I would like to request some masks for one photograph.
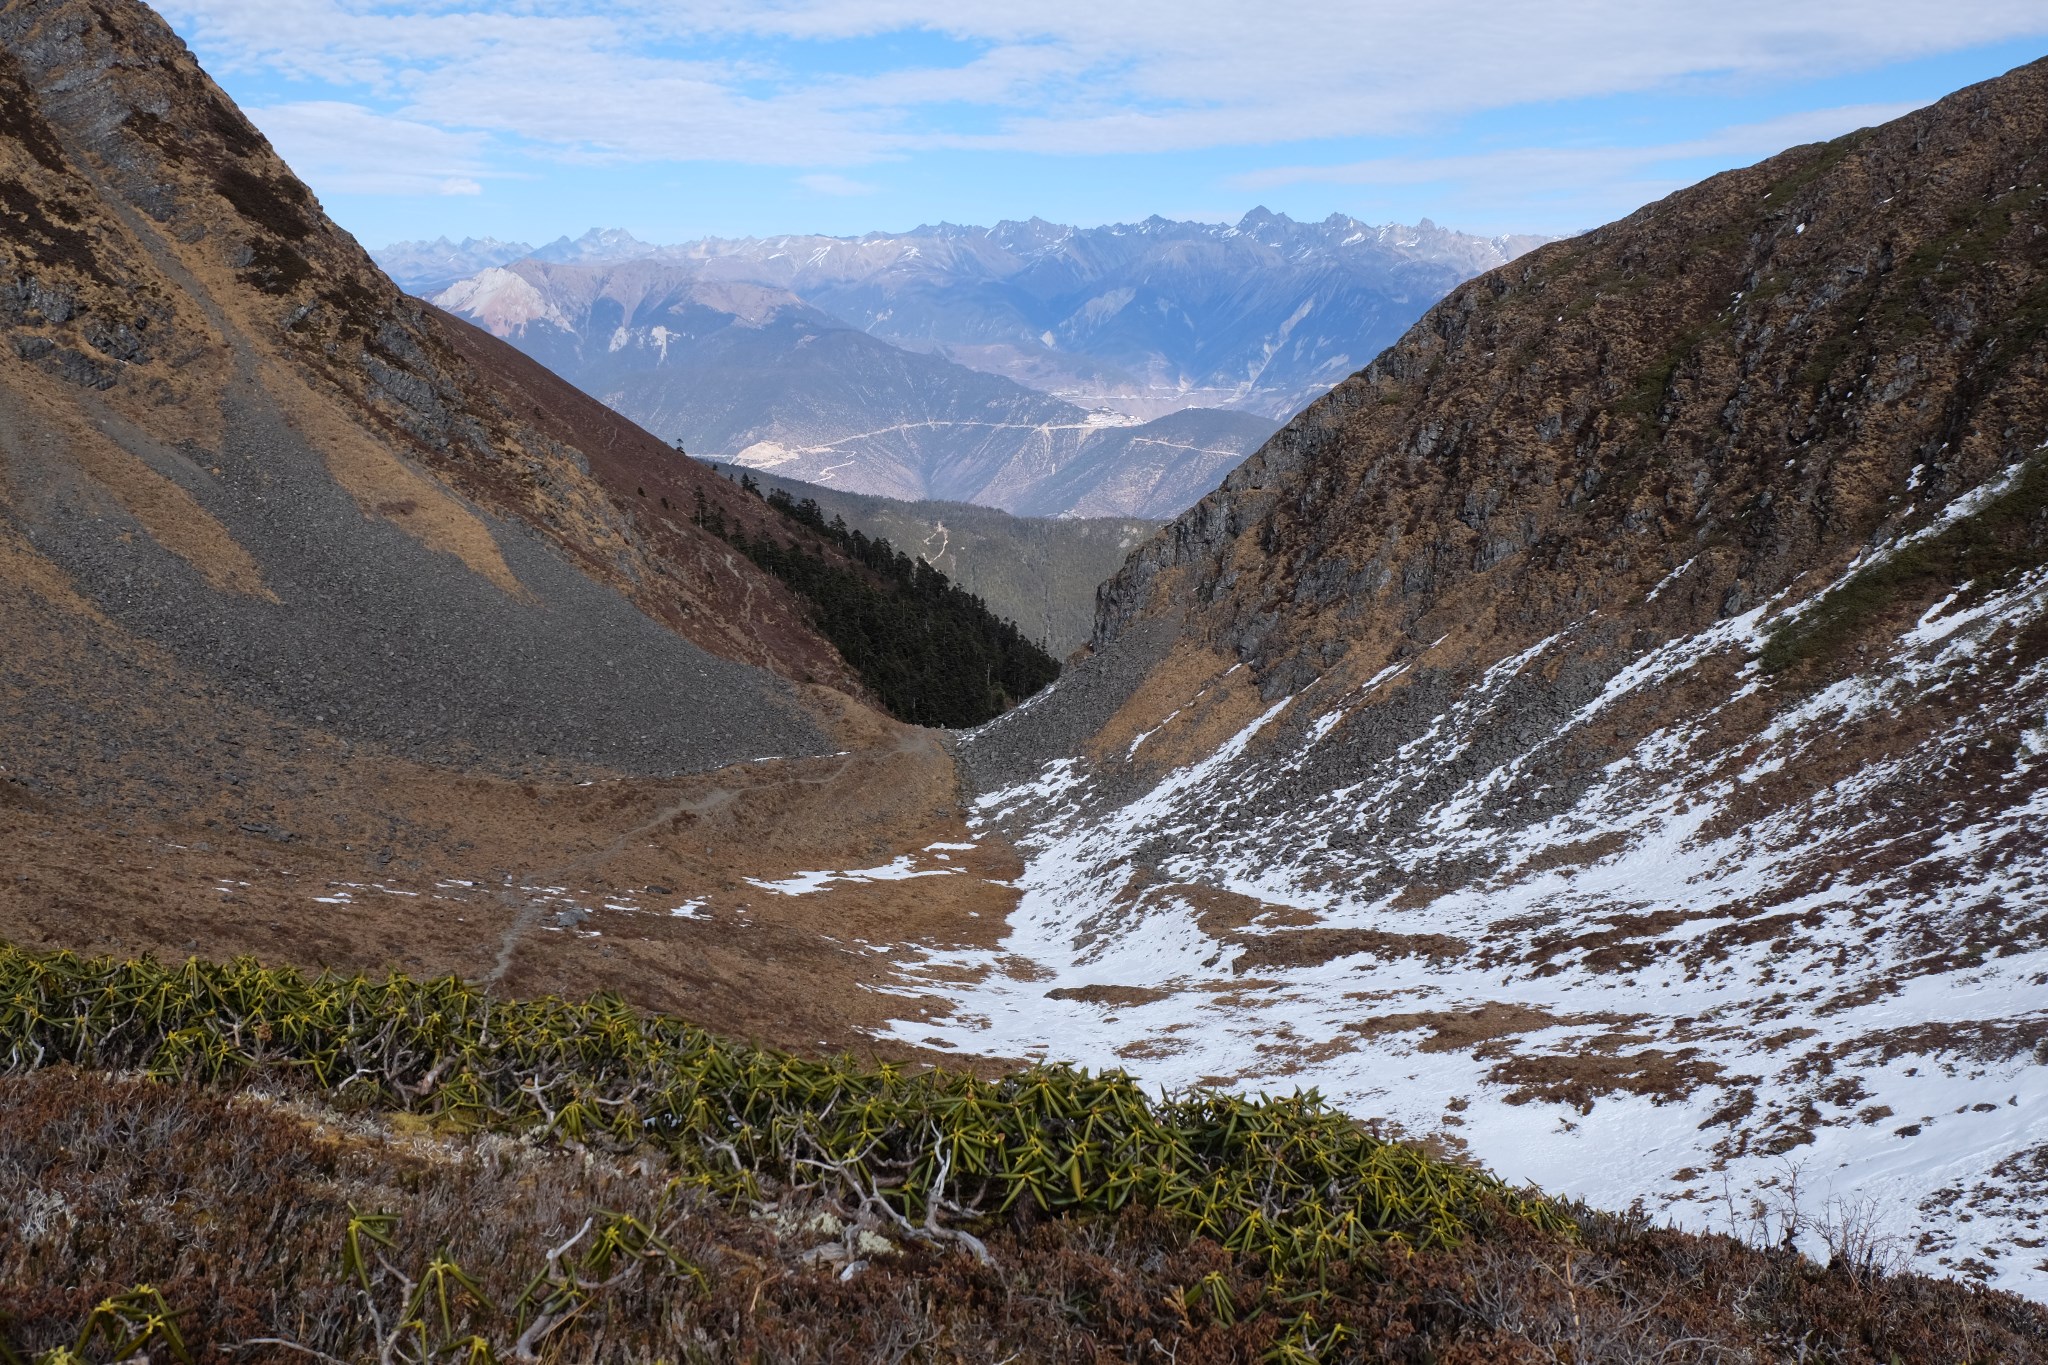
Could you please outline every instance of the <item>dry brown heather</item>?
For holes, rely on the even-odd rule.
[[[753,765],[665,781],[613,778],[585,786],[465,775],[398,759],[342,755],[322,736],[268,735],[293,752],[288,769],[250,760],[258,744],[198,743],[195,765],[244,774],[241,785],[210,793],[200,781],[172,792],[190,805],[162,820],[148,807],[116,813],[0,780],[0,940],[168,960],[250,953],[272,963],[486,979],[517,995],[618,989],[639,1005],[681,1014],[729,1033],[813,1053],[859,1045],[886,1022],[946,1008],[928,994],[894,995],[904,950],[993,946],[1014,898],[1015,857],[1000,845],[950,856],[960,873],[895,882],[838,884],[806,896],[786,897],[748,884],[809,869],[874,866],[933,842],[969,842],[957,812],[950,762],[927,737],[903,731],[901,746],[886,739],[849,756]],[[563,913],[570,902],[597,909],[588,920]]]
[[[500,1138],[439,1136],[416,1120],[334,1112],[288,1098],[113,1080],[59,1070],[34,1073],[0,1088],[0,1203],[14,1235],[0,1244],[0,1321],[16,1351],[66,1345],[98,1299],[147,1279],[175,1309],[199,1362],[306,1360],[287,1347],[238,1345],[273,1336],[352,1360],[375,1352],[359,1296],[343,1274],[343,1240],[352,1212],[399,1214],[383,1258],[415,1280],[444,1252],[497,1304],[512,1304],[557,1248],[600,1209],[642,1219],[699,1273],[632,1274],[549,1340],[551,1360],[1242,1362],[1259,1358],[1282,1334],[1282,1313],[1249,1311],[1262,1297],[1255,1270],[1213,1243],[1138,1212],[1116,1220],[1024,1220],[990,1233],[991,1265],[914,1244],[871,1249],[862,1268],[842,1279],[840,1244],[800,1209],[758,1218],[689,1196],[664,1202],[662,1183],[633,1162]],[[1579,1244],[1524,1232],[1440,1254],[1392,1254],[1334,1275],[1332,1312],[1355,1328],[1326,1358],[1426,1362],[1825,1360],[1876,1365],[2048,1360],[2048,1312],[2021,1299],[1912,1275],[1878,1275],[1730,1240],[1653,1230],[1630,1218],[1588,1214]],[[451,1293],[453,1335],[479,1332],[503,1349],[504,1320],[459,1288]],[[373,1266],[371,1299],[390,1317],[396,1279]]]

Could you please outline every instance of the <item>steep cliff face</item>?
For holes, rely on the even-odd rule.
[[[962,1009],[959,1045],[1123,1061],[1158,1079],[1312,1084],[1412,1130],[1449,1134],[1498,1167],[1615,1201],[1640,1194],[1700,1222],[1724,1188],[1757,1190],[1803,1165],[1808,1200],[1871,1198],[1929,1261],[2039,1288],[2038,1189],[2048,1117],[2048,767],[2048,62],[1963,92],[1899,121],[1715,178],[1584,237],[1544,247],[1455,291],[1394,347],[1306,411],[1208,497],[1143,547],[1102,590],[1094,657],[1042,700],[969,740],[986,816],[1033,851],[1009,953]]]

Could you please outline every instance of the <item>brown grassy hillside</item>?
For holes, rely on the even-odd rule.
[[[37,0],[0,11],[0,504],[0,933],[23,942],[160,951],[260,952],[274,960],[443,970],[540,989],[630,980],[643,1003],[698,1006],[730,1028],[813,1048],[885,1013],[891,968],[849,940],[987,941],[1009,897],[983,882],[912,882],[907,897],[856,883],[801,900],[760,892],[744,879],[887,863],[933,842],[966,842],[944,748],[877,715],[802,603],[733,547],[690,524],[699,497],[737,528],[787,530],[770,510],[486,335],[402,295],[333,222],[152,11],[119,0]],[[982,859],[998,880],[1011,864],[999,846]]]

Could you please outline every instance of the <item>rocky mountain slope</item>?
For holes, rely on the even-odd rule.
[[[996,951],[934,959],[947,973],[983,972],[948,1024],[898,1030],[937,1045],[1127,1065],[1152,1082],[1317,1087],[1352,1111],[1455,1144],[1513,1177],[1702,1224],[1728,1224],[1757,1198],[1894,1235],[1922,1262],[2041,1294],[2048,1143],[2048,162],[2048,61],[1887,124],[1723,175],[1465,284],[1153,539],[1105,587],[1092,658],[1041,699],[968,738],[983,827],[1024,849],[1023,901]]]
[[[1191,407],[1229,407],[1284,420],[1394,340],[1423,310],[1465,279],[1506,262],[1546,240],[1532,236],[1477,237],[1430,224],[1373,226],[1339,214],[1310,225],[1259,208],[1232,225],[1164,220],[1082,229],[1029,220],[986,228],[946,225],[849,239],[814,236],[703,240],[668,246],[646,244],[615,228],[532,248],[493,239],[396,243],[376,251],[379,262],[408,290],[431,297],[465,277],[525,256],[548,263],[592,264],[657,259],[689,270],[699,279],[785,289],[852,327],[911,349],[932,352],[1077,404],[1148,418]]]
[[[131,51],[128,32],[99,12],[39,4],[6,15],[9,113],[5,325],[17,363],[6,373],[7,528],[29,558],[48,561],[121,629],[144,635],[196,667],[227,670],[270,703],[425,747],[454,735],[414,710],[448,682],[406,675],[410,657],[365,667],[394,625],[449,641],[431,658],[497,698],[503,722],[461,737],[522,752],[543,726],[581,728],[589,757],[651,752],[654,734],[601,713],[565,716],[559,700],[591,694],[600,708],[642,705],[686,677],[722,675],[701,705],[787,708],[769,679],[741,685],[724,660],[758,664],[785,675],[833,673],[834,656],[763,579],[726,569],[722,550],[686,533],[668,541],[592,469],[588,421],[609,416],[506,350],[475,338],[397,293],[150,17]],[[644,657],[651,673],[578,676],[607,655]],[[723,725],[674,734],[673,764]],[[521,403],[497,389],[492,366],[530,385]],[[723,743],[735,757],[766,742],[740,728]],[[531,677],[535,660],[558,651],[580,662]],[[598,458],[629,459],[609,430]],[[692,485],[728,497],[722,484],[697,476]]]
[[[0,939],[133,953],[247,952],[308,965],[410,966],[508,985],[581,989],[630,977],[646,1003],[693,1001],[732,1027],[815,1044],[881,1012],[861,986],[885,970],[817,930],[808,907],[750,910],[742,880],[908,857],[961,837],[951,762],[931,738],[877,715],[801,600],[691,518],[706,507],[735,532],[787,534],[774,512],[485,333],[403,295],[328,218],[153,12],[134,2],[39,0],[0,14],[0,422]],[[865,882],[817,902],[837,935],[884,911],[892,932],[965,943],[985,939],[1009,893],[965,881],[904,897]],[[629,944],[578,927],[597,909],[641,920]],[[948,858],[1007,876],[1002,853]]]
[[[442,291],[434,303],[493,332],[647,429],[681,442],[692,454],[854,491],[907,499],[942,498],[1040,515],[1164,517],[1186,508],[1271,433],[1272,422],[1244,412],[1189,410],[1142,425],[1088,411],[1015,383],[893,345],[837,321],[780,288],[705,280],[692,266],[640,260],[614,265],[557,265],[528,259],[481,272]]]
[[[1060,658],[1089,643],[1093,630],[1097,589],[1160,524],[1135,518],[1066,518],[1016,517],[999,510],[958,502],[908,501],[854,493],[769,475],[759,477],[761,487],[818,503],[826,518],[837,517],[869,536],[887,539],[905,552],[926,560],[957,584],[985,600],[997,615],[1015,622]]]

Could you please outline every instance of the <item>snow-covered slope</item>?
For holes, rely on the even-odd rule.
[[[2048,134],[2048,62],[1884,126],[1722,176],[1465,285],[1138,552],[1103,590],[1094,654],[1050,691],[963,742],[984,837],[1013,840],[1028,860],[1008,941],[988,952],[931,956],[912,992],[953,1000],[949,1019],[900,1024],[897,1036],[984,1054],[1063,1056],[1169,1083],[1319,1088],[1364,1119],[1461,1146],[1490,1167],[1611,1206],[1635,1199],[1693,1226],[1748,1222],[1753,1199],[1881,1229],[1922,1262],[2048,1296],[2048,196],[2035,162]]]
[[[1189,692],[1181,710],[1252,716],[1211,753],[1127,784],[1069,758],[980,796],[980,817],[1027,851],[1022,904],[1000,949],[932,964],[977,970],[949,1026],[903,1025],[901,1037],[999,1055],[1051,1055],[1133,1071],[1163,1085],[1314,1086],[1345,1107],[1411,1134],[1450,1136],[1495,1170],[1613,1207],[1637,1198],[1689,1225],[1722,1225],[1797,1181],[1812,1216],[1868,1201],[1921,1258],[2035,1294],[2048,1293],[2040,1241],[2048,1128],[2048,669],[2025,641],[2048,627],[2048,574],[2038,570],[1967,608],[1933,610],[1884,643],[1858,672],[1788,705],[1759,674],[1754,655],[1777,612],[1762,607],[1634,658],[1534,743],[1502,743],[1516,713],[1555,695],[1532,681],[1570,664],[1581,641],[1568,632],[1492,666],[1450,700],[1399,665],[1356,685],[1343,673],[1263,707],[1242,669]],[[1567,803],[1542,798],[1573,743],[1648,724]],[[1645,722],[1647,699],[1682,690],[1718,695],[1698,712]],[[1967,766],[1971,775],[1919,800],[1929,776]],[[1137,759],[1157,737],[1139,732],[1118,757]]]

